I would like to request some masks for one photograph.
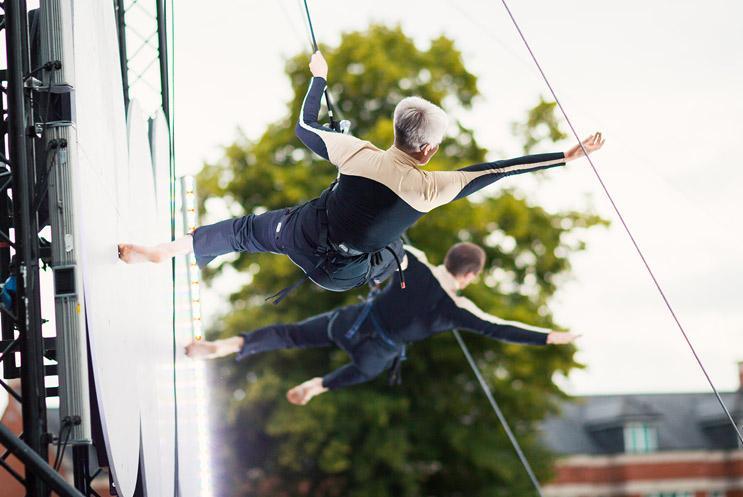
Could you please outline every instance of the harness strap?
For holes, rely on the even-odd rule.
[[[406,344],[398,344],[388,336],[380,322],[373,308],[370,313],[370,317],[376,334],[389,345],[396,348],[400,347],[398,354],[395,357],[388,373],[388,383],[390,386],[399,385],[402,383],[402,363],[407,359]]]
[[[326,261],[322,258],[313,268],[312,270],[306,273],[303,277],[299,279],[289,286],[284,288],[280,290],[276,293],[270,296],[265,299],[266,302],[273,300],[272,304],[277,305],[290,293],[297,288],[302,284],[315,273],[315,271]]]
[[[402,363],[407,359],[406,352],[406,347],[404,344],[401,351],[395,358],[388,374],[388,384],[391,386],[402,385]]]
[[[338,182],[338,177],[331,184],[320,196],[321,201],[314,207],[318,211],[324,211],[326,215],[321,218],[318,236],[318,247],[317,252],[323,255],[333,250],[329,238],[328,225],[329,223],[327,213],[327,197],[335,188]]]
[[[372,324],[374,328],[375,333],[388,345],[393,348],[398,347],[398,343],[393,340],[388,336],[380,322],[376,313],[373,309],[370,316]]]
[[[373,302],[372,299],[368,299],[354,322],[347,332],[345,334],[346,339],[352,339],[356,334],[359,330],[361,326],[368,316],[371,310]]]
[[[333,331],[333,326],[339,314],[339,310],[335,310],[332,314],[329,319],[326,328],[326,333],[329,340],[331,342],[335,343],[333,336],[332,329]]]
[[[365,301],[365,304],[361,311],[352,325],[349,329],[345,334],[345,337],[350,340],[354,337],[359,330],[361,326],[366,319],[369,315],[372,310],[373,302],[376,295],[380,290],[377,288],[373,288],[368,295]]]
[[[293,283],[289,286],[282,289],[270,296],[265,299],[266,302],[272,301],[272,305],[277,305],[290,293],[302,284],[303,284],[308,277],[306,273],[304,276]]]

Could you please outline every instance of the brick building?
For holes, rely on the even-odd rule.
[[[546,497],[743,497],[743,454],[734,431],[713,393],[681,393],[675,394],[600,395],[580,397],[576,402],[564,404],[560,417],[549,419],[542,426],[543,438],[551,449],[560,455],[555,470],[555,478],[544,488]],[[721,394],[738,425],[743,419],[743,390]],[[738,367],[743,385],[743,362]]]

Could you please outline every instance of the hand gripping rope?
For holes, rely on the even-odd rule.
[[[334,108],[327,89],[325,89],[324,94],[328,111],[328,115],[330,122],[330,128],[338,132],[345,134],[349,133],[351,126],[351,122],[348,120],[335,121],[334,116]],[[315,35],[310,12],[308,7],[307,0],[304,0],[304,6],[314,52],[318,52],[319,51]]]

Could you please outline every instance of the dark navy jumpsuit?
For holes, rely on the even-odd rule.
[[[323,385],[329,389],[336,389],[371,380],[389,368],[402,352],[406,344],[423,340],[433,335],[457,328],[481,334],[494,339],[523,344],[545,345],[549,330],[501,319],[483,312],[469,300],[456,294],[456,282],[444,266],[430,266],[422,253],[411,247],[405,246],[408,263],[406,270],[408,283],[406,290],[399,287],[400,275],[396,274],[384,289],[365,303],[348,306],[292,324],[276,324],[243,334],[244,346],[237,356],[239,360],[254,354],[274,350],[296,348],[337,347],[347,352],[352,362],[324,376]]]

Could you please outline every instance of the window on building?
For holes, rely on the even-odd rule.
[[[647,453],[657,450],[657,433],[655,427],[647,423],[642,423],[636,422],[634,423],[627,423],[624,428],[624,447],[626,453]],[[658,497],[683,497],[683,494],[657,494]]]

